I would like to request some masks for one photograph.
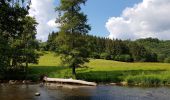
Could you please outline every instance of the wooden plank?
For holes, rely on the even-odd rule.
[[[67,79],[56,78],[52,78],[44,77],[44,81],[49,82],[55,82],[62,83],[75,84],[85,85],[92,86],[96,86],[97,84],[93,82],[89,82],[81,80]]]

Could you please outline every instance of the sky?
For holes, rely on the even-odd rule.
[[[133,5],[138,3],[142,1],[143,0],[87,0],[86,5],[84,6],[82,6],[82,11],[86,14],[88,15],[89,22],[87,22],[91,25],[92,29],[89,33],[90,34],[99,36],[104,37],[108,37],[109,35],[109,33],[106,27],[105,26],[105,25],[109,18],[114,17],[112,16],[116,16],[116,17],[121,15],[122,11],[127,7],[133,7]]]
[[[87,0],[86,5],[82,5],[82,11],[87,15],[88,19],[88,23],[92,28],[92,30],[88,33],[90,34],[102,37],[108,37],[112,39],[116,38],[125,40],[128,39],[135,40],[135,39],[151,37],[167,40],[168,39],[170,39],[170,19],[169,21],[170,15],[168,9],[170,9],[170,0]],[[39,39],[43,41],[46,41],[48,37],[48,34],[53,31],[58,31],[57,26],[59,25],[55,23],[55,20],[57,16],[57,12],[55,12],[54,8],[59,5],[59,0],[32,0],[31,8],[29,12],[29,15],[35,17],[36,19],[39,24],[37,27],[37,39]]]

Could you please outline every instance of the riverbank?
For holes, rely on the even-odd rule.
[[[103,82],[110,82],[119,83],[117,84],[124,82],[122,83],[127,83],[128,85],[147,86],[166,86],[170,84],[170,64],[160,63],[132,63],[118,62],[105,60],[97,59],[93,59],[86,65],[91,67],[86,68],[81,68],[77,70],[78,73],[76,77],[79,79],[84,79],[88,81]]]

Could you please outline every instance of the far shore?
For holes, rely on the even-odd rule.
[[[48,86],[65,87],[70,86],[71,88],[71,86],[75,87],[77,86],[79,87],[88,86],[88,85],[72,84],[65,83],[53,82],[36,81],[28,80],[0,80],[0,84],[16,85],[20,85],[29,84],[27,85],[35,84],[39,84],[40,86],[44,86],[44,85]],[[96,86],[101,85],[116,86],[125,86],[140,87],[161,87],[168,86],[169,88],[170,84],[166,84],[165,86],[165,84],[157,85],[153,84],[145,85],[140,83],[138,84],[130,84],[126,82],[116,82],[118,83],[110,82],[112,83],[104,82],[98,82]]]

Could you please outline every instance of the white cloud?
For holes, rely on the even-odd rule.
[[[31,3],[32,3],[30,7],[29,14],[31,16],[35,17],[37,21],[40,24],[37,27],[37,39],[39,39],[43,41],[46,41],[49,33],[50,32],[57,30],[57,25],[55,23],[55,19],[57,16],[57,12],[56,14],[55,9],[54,0],[32,0]]]
[[[123,11],[121,16],[119,17],[115,17],[109,18],[106,24],[106,27],[107,29],[110,33],[109,37],[111,38],[128,39],[134,39],[150,37],[155,37],[161,39],[170,39],[170,19],[169,21],[170,15],[169,11],[170,7],[170,0],[144,0],[140,3],[135,5],[131,8],[127,8]]]
[[[55,24],[55,19],[50,19],[52,20],[48,21],[47,25],[48,23],[48,26],[55,28],[58,26],[56,22]]]

